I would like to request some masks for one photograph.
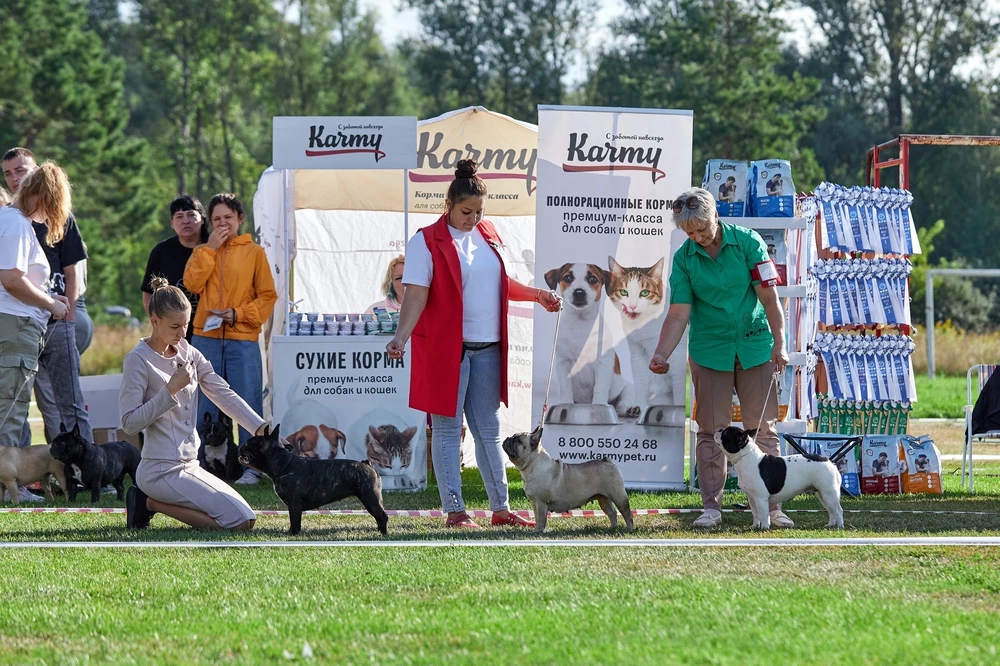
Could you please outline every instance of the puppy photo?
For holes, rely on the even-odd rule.
[[[295,535],[301,531],[301,513],[349,497],[357,497],[366,509],[375,519],[379,530],[383,535],[387,534],[388,517],[383,506],[381,479],[369,462],[340,459],[303,459],[284,447],[279,438],[279,425],[272,431],[266,427],[264,435],[250,438],[239,449],[239,462],[263,473],[272,479],[275,492],[288,508],[290,520],[290,534]]]
[[[91,494],[91,502],[96,503],[100,497],[102,486],[111,485],[116,489],[118,501],[124,500],[124,489],[123,483],[126,473],[131,479],[134,486],[136,482],[136,472],[141,457],[138,449],[130,443],[121,441],[109,442],[99,446],[85,440],[82,436],[78,425],[68,432],[61,423],[60,433],[52,442],[50,450],[52,457],[64,464],[64,472],[68,481],[70,476],[77,479]],[[77,490],[76,485],[70,481],[65,489],[71,502],[75,501]]]
[[[729,461],[736,470],[740,487],[747,495],[753,518],[753,528],[770,529],[769,504],[782,502],[803,493],[814,492],[829,515],[828,527],[844,528],[843,513],[840,502],[841,475],[834,464],[826,457],[810,454],[806,455],[772,456],[761,451],[754,440],[757,430],[745,431],[739,427],[730,426],[716,433],[715,440],[722,446]]]
[[[318,426],[308,425],[291,434],[287,439],[291,446],[293,452],[301,457],[319,459],[335,459],[339,453],[344,453],[346,449],[346,436],[340,430],[322,424]]]
[[[301,383],[297,381],[288,391],[287,400],[288,407],[283,415],[282,421],[288,431],[292,432],[286,439],[292,446],[294,452],[301,457],[320,459],[335,459],[340,454],[345,452],[347,443],[345,433],[339,429],[336,416],[329,407],[315,400],[299,397]]]
[[[205,411],[202,422],[198,426],[198,433],[201,443],[198,454],[198,458],[200,466],[224,481],[231,482],[239,479],[243,471],[238,461],[237,448],[233,440],[233,427],[232,420],[220,411],[218,420],[213,420],[210,412]]]
[[[66,493],[66,480],[63,463],[53,458],[50,452],[50,445],[30,446],[22,448],[12,447],[0,447],[0,483],[6,490],[11,502],[19,504],[18,487],[40,482],[47,500],[53,501],[51,482],[53,478]]]
[[[633,518],[621,473],[615,464],[607,460],[596,460],[573,464],[553,459],[541,445],[542,427],[531,433],[521,433],[507,438],[502,445],[504,452],[521,473],[524,484],[524,492],[532,504],[536,522],[536,533],[545,531],[548,511],[559,513],[577,509],[596,499],[601,508],[609,518],[612,529],[617,528],[618,520],[615,508],[620,511],[629,530],[634,530]]]
[[[569,263],[545,273],[545,280],[550,289],[556,290],[563,298],[563,321],[560,325],[556,344],[550,404],[614,404],[619,417],[638,416],[640,409],[633,401],[632,385],[622,377],[620,362],[606,324],[601,321],[605,289],[609,276],[608,271],[594,264],[580,263]]]

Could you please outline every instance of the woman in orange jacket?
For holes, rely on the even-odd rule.
[[[277,297],[269,262],[262,247],[255,243],[250,234],[238,235],[244,216],[242,203],[232,194],[216,194],[208,205],[208,217],[214,229],[206,243],[196,247],[187,263],[183,279],[185,288],[200,297],[199,308],[194,319],[194,334],[191,344],[207,358],[217,373],[225,379],[236,393],[258,414],[262,412],[263,371],[259,343],[262,326],[271,316]],[[217,407],[204,395],[200,395],[197,418],[203,418],[207,411],[213,420],[217,418]],[[236,483],[248,485],[257,483],[260,474],[248,468]],[[240,427],[238,441],[242,445],[252,434]]]

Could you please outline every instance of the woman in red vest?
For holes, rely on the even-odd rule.
[[[412,336],[413,356],[411,366],[410,407],[432,414],[432,457],[443,508],[448,512],[447,527],[479,527],[466,513],[461,491],[460,446],[463,410],[475,440],[477,461],[489,498],[493,525],[535,526],[509,511],[507,482],[499,432],[499,405],[507,404],[508,366],[507,301],[534,301],[552,313],[561,309],[561,301],[554,292],[528,287],[509,277],[505,248],[493,225],[482,217],[488,192],[484,181],[476,175],[476,161],[461,160],[447,194],[446,211],[435,224],[420,230],[408,243],[403,278],[405,296],[396,335],[386,348],[391,358],[402,358],[406,341]]]

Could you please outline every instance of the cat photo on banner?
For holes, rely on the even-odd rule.
[[[649,267],[624,267],[613,257],[609,257],[609,272],[606,285],[607,294],[620,315],[629,353],[632,375],[634,399],[639,406],[685,404],[686,334],[669,359],[670,369],[667,374],[659,375],[649,370],[648,364],[654,353],[669,304],[669,287],[665,279],[664,269],[665,257]]]

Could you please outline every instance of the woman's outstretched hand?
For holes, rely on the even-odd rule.
[[[536,297],[536,302],[543,306],[548,312],[559,312],[562,308],[562,298],[552,291],[539,290],[538,294]]]

